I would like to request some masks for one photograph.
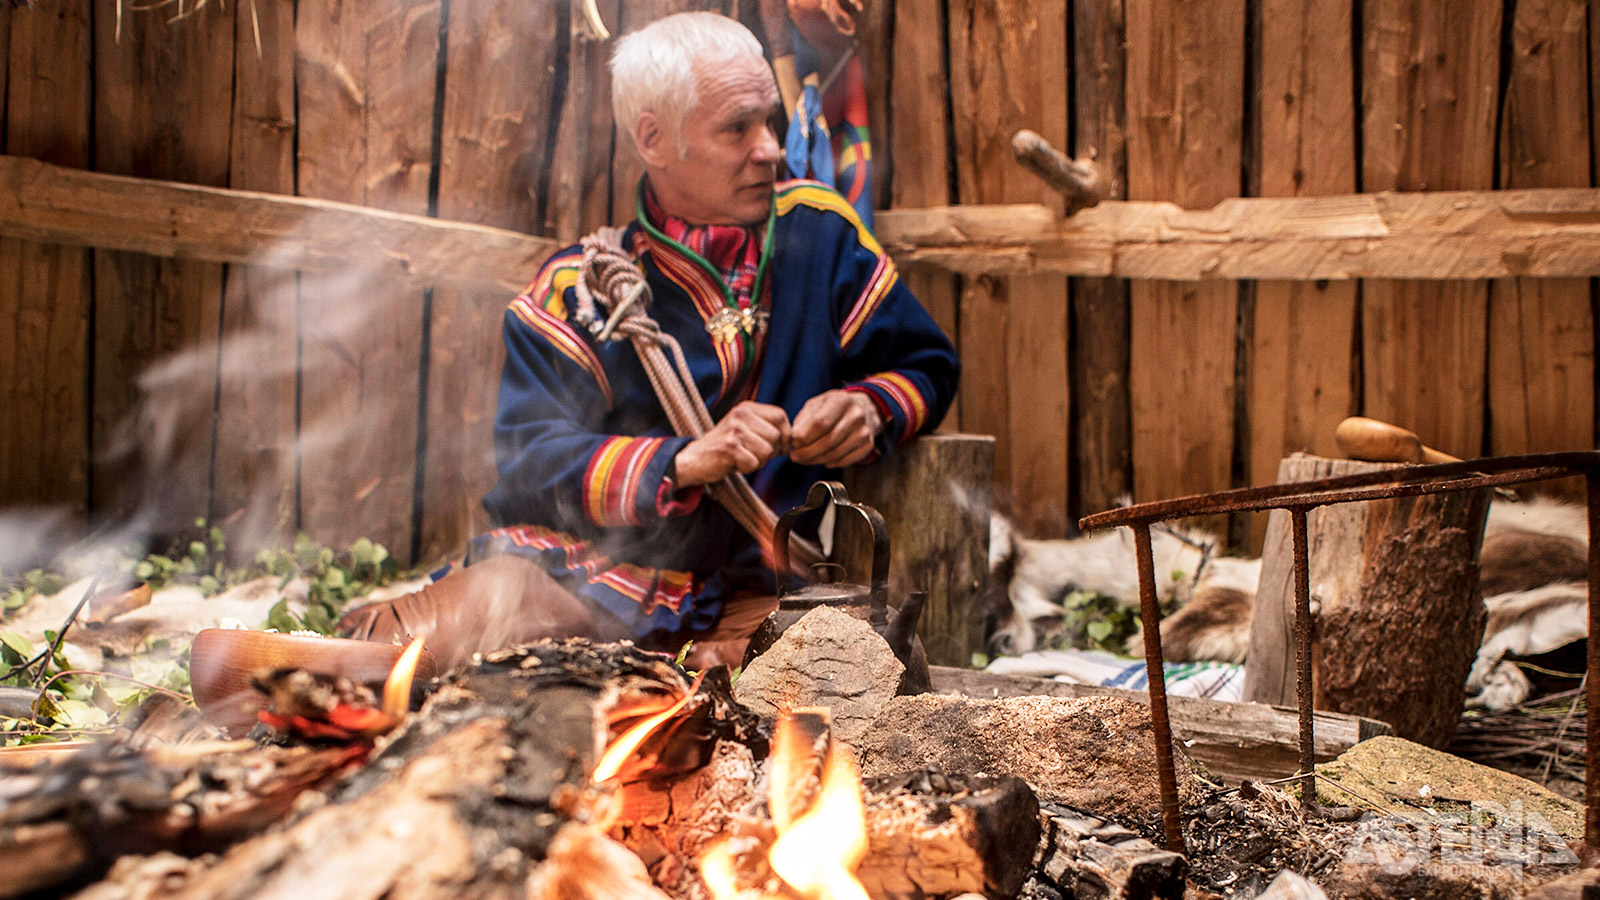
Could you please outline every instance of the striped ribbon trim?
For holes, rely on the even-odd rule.
[[[624,563],[613,563],[610,558],[595,552],[591,542],[545,526],[524,525],[500,528],[489,533],[490,538],[503,538],[518,547],[560,553],[566,570],[580,574],[588,584],[604,587],[639,604],[645,616],[664,606],[675,613],[680,611],[694,588],[692,572],[650,568]]]
[[[866,287],[845,320],[840,333],[841,348],[848,347],[864,325],[880,307],[883,300],[898,281],[898,270],[886,253],[878,256],[878,264]]]
[[[584,478],[584,506],[587,517],[597,526],[640,525],[638,499],[645,470],[665,438],[610,437],[605,440],[591,457]],[[653,507],[657,498],[659,485],[651,485],[648,493]]]
[[[514,299],[509,308],[521,321],[541,336],[559,352],[584,369],[595,381],[603,395],[608,409],[613,405],[612,389],[599,359],[588,343],[565,321],[543,307],[536,304],[525,294]]]
[[[884,372],[869,377],[857,383],[860,387],[872,386],[900,409],[906,423],[899,440],[904,441],[918,433],[928,420],[929,407],[922,393],[910,379],[896,372]]]

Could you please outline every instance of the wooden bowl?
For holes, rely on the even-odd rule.
[[[297,668],[318,674],[347,678],[354,682],[370,685],[379,691],[404,648],[396,645],[328,637],[304,636],[233,629],[205,629],[198,632],[191,647],[190,676],[195,702],[209,722],[234,734],[244,733],[255,723],[265,698],[252,687],[251,679],[255,674],[287,668]],[[439,673],[431,655],[424,650],[413,682],[414,686],[424,685]]]

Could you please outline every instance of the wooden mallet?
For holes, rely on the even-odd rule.
[[[1382,462],[1423,463],[1444,463],[1461,461],[1460,459],[1424,445],[1416,433],[1396,425],[1365,417],[1347,417],[1335,429],[1335,441],[1340,451],[1349,459]]]

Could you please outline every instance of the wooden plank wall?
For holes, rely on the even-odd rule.
[[[1206,206],[1230,195],[1592,185],[1600,88],[1600,0],[1526,0],[1459,5],[1443,0],[1216,0],[908,0],[874,5],[862,26],[879,202],[901,207],[1056,199],[1009,160],[1008,137],[1025,126],[1108,169],[1119,196]],[[167,531],[199,515],[227,523],[244,544],[285,539],[301,528],[334,543],[367,534],[404,557],[443,558],[484,523],[476,501],[493,479],[490,437],[504,298],[36,245],[0,239],[0,506],[50,505],[63,532],[122,521],[130,508],[161,511],[146,527]],[[1595,446],[1595,285],[1585,281],[1131,284],[1113,279],[967,279],[913,269],[905,277],[957,342],[967,368],[963,391],[944,428],[996,434],[1000,496],[1029,533],[1056,536],[1127,491],[1144,500],[1267,480],[1286,451],[1331,452],[1331,425],[1351,412],[1394,418],[1437,447],[1463,455]],[[101,0],[42,0],[30,11],[0,7],[4,151],[73,166],[357,202],[570,238],[631,213],[639,167],[609,117],[608,46],[575,35],[563,0],[413,0],[309,6],[286,0],[208,5],[177,23]],[[756,4],[737,0],[600,0],[601,15],[618,32],[681,9],[714,9],[756,23]],[[1233,535],[1246,540],[1260,525],[1238,520]]]

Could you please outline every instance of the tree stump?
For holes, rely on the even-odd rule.
[[[1377,719],[1391,724],[1398,735],[1438,749],[1449,743],[1464,700],[1464,682],[1482,638],[1485,614],[1477,586],[1479,553],[1489,499],[1487,490],[1322,507],[1308,514],[1309,577],[1314,618],[1313,657],[1316,708]],[[1269,522],[1242,699],[1280,705],[1295,704],[1293,557],[1288,513],[1274,510]],[[1279,484],[1379,470],[1389,465],[1295,455],[1279,464]]]
[[[988,540],[994,476],[994,438],[965,434],[936,434],[917,438],[871,466],[847,470],[843,478],[852,500],[877,508],[884,516],[890,532],[889,600],[896,608],[912,590],[929,592],[918,631],[931,664],[971,667],[973,653],[982,649],[984,613],[981,603],[988,571]],[[872,541],[854,515],[839,520],[847,524],[836,538],[839,559],[854,572],[867,573]]]

